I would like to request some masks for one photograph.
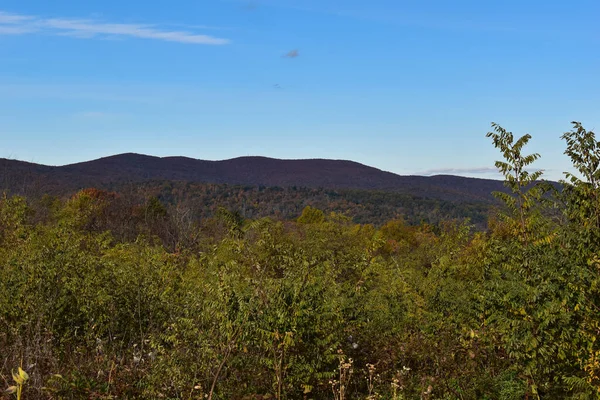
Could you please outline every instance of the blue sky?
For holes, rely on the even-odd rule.
[[[597,25],[600,3],[596,0],[467,1],[335,0],[127,0],[3,0],[0,4],[0,156],[60,166],[122,152],[136,152],[160,156],[179,155],[212,160],[247,155],[261,155],[282,158],[320,158],[349,159],[401,174],[449,173],[480,177],[494,177],[493,162],[500,156],[485,136],[493,120],[518,135],[529,132],[533,137],[529,150],[543,154],[537,166],[547,170],[547,178],[558,179],[569,166],[560,137],[576,119],[592,130],[600,125],[600,78],[600,30]]]

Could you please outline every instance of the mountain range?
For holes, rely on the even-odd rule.
[[[34,191],[55,194],[61,194],[91,187],[110,189],[125,184],[133,184],[151,181],[171,181],[271,187],[293,187],[373,190],[395,192],[451,201],[493,202],[492,192],[504,190],[503,182],[496,180],[471,178],[448,175],[424,176],[403,176],[351,161],[322,159],[285,160],[254,156],[218,161],[211,161],[182,157],[157,157],[132,153],[126,153],[84,162],[61,166],[50,166],[0,158],[0,189],[16,192]]]

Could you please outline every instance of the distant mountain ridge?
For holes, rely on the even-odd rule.
[[[344,160],[314,159],[286,160],[256,156],[242,157],[219,161],[211,161],[182,157],[158,157],[132,153],[126,153],[63,166],[50,166],[0,158],[0,188],[19,192],[19,188],[34,185],[39,190],[55,193],[61,193],[89,187],[110,188],[118,185],[159,180],[275,187],[293,187],[376,190],[409,193],[413,195],[448,200],[492,202],[491,192],[505,190],[502,181],[445,175],[429,176],[403,176],[351,161]]]

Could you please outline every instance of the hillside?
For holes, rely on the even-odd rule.
[[[243,157],[220,161],[210,161],[181,157],[157,157],[127,153],[69,165],[55,167],[4,159],[0,159],[0,170],[2,174],[0,189],[18,192],[64,194],[88,187],[111,188],[125,184],[133,184],[157,180],[276,187],[292,187],[376,190],[394,192],[450,201],[492,202],[491,192],[504,189],[501,181],[441,175],[429,177],[417,176],[402,176],[350,161],[318,159],[296,160],[285,160],[262,157]]]

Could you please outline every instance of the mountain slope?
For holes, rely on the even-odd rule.
[[[504,189],[501,181],[451,176],[402,176],[350,161],[321,159],[285,160],[262,157],[243,157],[220,161],[210,161],[181,157],[156,157],[131,153],[127,153],[85,162],[55,167],[10,160],[0,159],[0,171],[3,176],[0,180],[1,188],[19,192],[24,185],[30,185],[38,190],[56,193],[71,191],[87,187],[110,188],[123,184],[160,180],[231,184],[238,185],[320,188],[380,190],[407,193],[419,196],[449,200],[472,201],[492,201],[491,192]]]

